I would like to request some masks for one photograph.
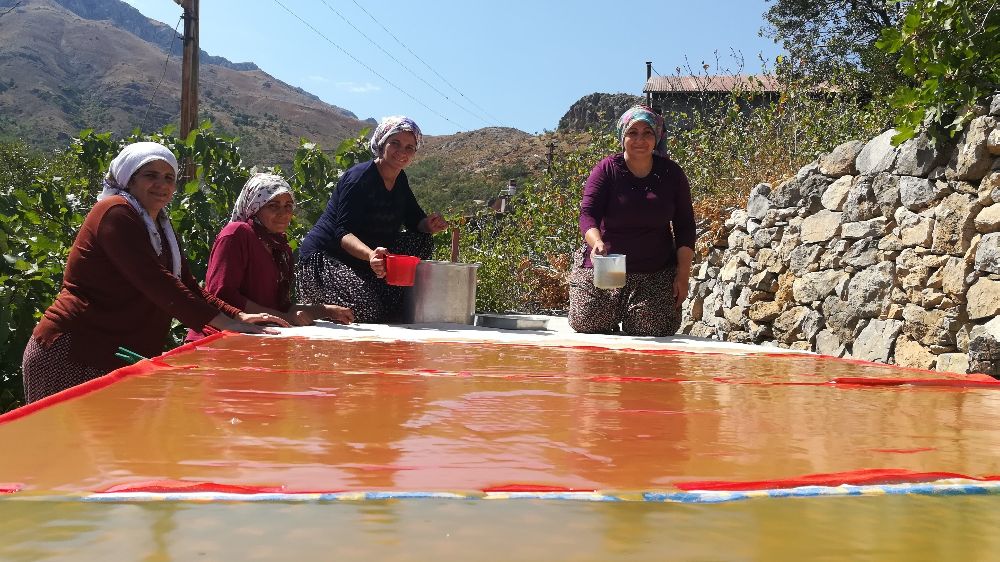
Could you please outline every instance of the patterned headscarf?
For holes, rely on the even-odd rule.
[[[287,181],[278,175],[265,173],[255,173],[248,180],[244,186],[235,203],[230,220],[234,222],[246,222],[255,216],[262,207],[279,194],[286,193],[295,198]]]
[[[645,122],[651,127],[654,133],[656,141],[655,140],[654,154],[661,156],[666,156],[666,137],[663,117],[658,114],[648,106],[642,105],[635,105],[624,113],[618,121],[616,130],[618,139],[621,146],[624,147],[624,137],[625,133],[634,122],[638,120]]]
[[[128,203],[142,218],[146,226],[151,244],[157,255],[163,255],[163,242],[153,218],[131,193],[127,192],[128,184],[134,174],[143,166],[154,161],[161,160],[170,164],[176,176],[178,168],[177,160],[173,153],[161,144],[153,142],[138,142],[125,146],[110,164],[108,173],[104,179],[102,193],[97,197],[99,201],[111,196],[122,196]],[[172,260],[172,274],[179,279],[181,272],[181,260],[178,244],[167,213],[161,210],[156,218],[166,237]]]
[[[422,134],[420,129],[417,125],[411,118],[403,116],[390,116],[383,118],[373,133],[369,146],[374,156],[378,158],[383,156],[385,146],[390,136],[397,133],[405,131],[411,132],[415,137],[418,150],[422,140]]]

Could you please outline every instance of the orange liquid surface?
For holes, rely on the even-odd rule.
[[[69,496],[149,480],[181,480],[233,485],[282,487],[287,491],[350,490],[474,491],[513,483],[615,491],[669,490],[679,481],[778,479],[813,473],[879,468],[958,472],[978,477],[998,473],[1000,391],[991,388],[847,387],[823,383],[837,377],[944,378],[948,375],[806,356],[699,355],[481,344],[345,342],[229,336],[207,346],[166,358],[173,367],[133,377],[0,425],[0,482],[23,483],[23,491],[0,497],[0,560],[391,560],[395,561],[820,560],[992,560],[1000,549],[998,496],[886,496],[756,499],[718,504],[512,500],[417,500],[322,502],[84,502]]]
[[[1000,389],[885,387],[857,388],[789,383],[822,383],[837,377],[941,378],[947,375],[807,356],[703,355],[486,344],[363,342],[229,336],[205,347],[166,358],[173,368],[133,377],[0,426],[0,440],[9,454],[0,463],[0,482],[23,483],[22,494],[102,491],[112,486],[161,479],[282,488],[286,491],[384,490],[473,491],[514,484],[611,491],[674,490],[674,483],[691,480],[759,480],[874,468],[954,472],[974,476],[999,475]]]

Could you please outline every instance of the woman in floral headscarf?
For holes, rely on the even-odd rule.
[[[268,314],[246,314],[202,290],[190,272],[165,208],[176,191],[177,160],[168,148],[150,141],[127,145],[111,163],[98,200],[85,219],[70,251],[60,292],[37,325],[25,349],[22,366],[26,402],[32,402],[100,376],[126,364],[115,356],[119,345],[149,358],[163,352],[173,317],[192,328],[201,329],[208,324],[217,329],[253,333],[266,332],[254,322],[288,325],[284,320]]]
[[[665,131],[662,117],[646,106],[635,106],[624,113],[617,123],[617,135],[623,152],[604,159],[594,167],[584,187],[579,223],[585,244],[576,254],[570,280],[569,324],[575,331],[590,333],[611,333],[621,331],[629,335],[652,336],[674,335],[680,324],[680,307],[687,294],[696,233],[689,183],[682,169],[665,155]],[[591,255],[605,256],[611,253],[624,254],[626,258],[626,283],[617,289],[600,289],[595,286]]]
[[[385,117],[373,133],[370,144],[374,159],[354,166],[343,174],[323,214],[300,245],[300,261],[296,270],[297,293],[305,302],[327,302],[351,307],[358,322],[379,322],[399,319],[402,290],[384,282],[386,253],[411,255],[426,259],[432,255],[431,235],[448,227],[447,222],[438,214],[427,215],[416,201],[404,170],[411,162],[422,140],[421,130],[412,119],[401,116]]]
[[[341,306],[320,304],[310,305],[292,305],[290,293],[293,276],[293,255],[285,234],[294,213],[294,198],[289,184],[279,175],[258,172],[248,179],[237,199],[229,222],[219,233],[213,245],[206,274],[205,289],[229,304],[248,313],[268,313],[282,318],[292,325],[310,325],[317,319],[328,318],[338,323],[349,323],[353,321],[353,311]],[[201,334],[191,331],[188,340],[198,339]]]

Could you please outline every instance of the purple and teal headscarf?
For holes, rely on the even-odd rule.
[[[656,139],[654,150],[655,155],[666,156],[666,139],[664,121],[663,117],[658,114],[648,106],[642,105],[636,105],[627,110],[618,120],[616,131],[620,146],[624,147],[624,136],[629,127],[638,120],[645,122],[652,128]]]
[[[417,125],[411,118],[403,116],[389,116],[383,118],[373,133],[369,146],[374,156],[378,158],[383,156],[385,146],[389,137],[400,132],[411,132],[415,137],[418,149],[422,141],[422,134],[420,129]]]

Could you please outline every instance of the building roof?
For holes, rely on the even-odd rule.
[[[770,75],[757,74],[759,75],[725,75],[703,76],[653,76],[648,79],[642,92],[646,93],[681,92],[729,92],[735,90],[766,92],[777,92],[781,90],[781,86],[777,79]]]

